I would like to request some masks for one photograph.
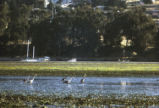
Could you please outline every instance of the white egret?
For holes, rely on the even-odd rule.
[[[32,84],[33,83],[35,78],[37,75],[36,73],[33,78],[29,80],[28,81],[29,84]]]

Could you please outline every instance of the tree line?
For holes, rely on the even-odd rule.
[[[135,7],[131,8],[111,6],[107,10],[103,11],[100,9],[94,7],[95,4],[91,4],[83,3],[67,9],[63,9],[58,5],[53,4],[49,4],[47,9],[34,8],[33,3],[28,4],[19,0],[4,0],[0,5],[0,56],[14,56],[18,55],[21,56],[25,56],[26,49],[26,45],[22,43],[29,39],[32,40],[31,46],[33,44],[36,48],[36,56],[42,56],[46,55],[54,57],[123,57],[123,50],[125,54],[124,56],[132,57],[135,56],[144,56],[157,57],[159,40],[158,34],[158,30],[157,26],[150,15],[146,15],[144,7]],[[124,45],[120,43],[125,42]]]

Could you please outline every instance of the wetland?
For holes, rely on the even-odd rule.
[[[0,106],[5,107],[14,107],[47,108],[76,108],[80,107],[85,108],[127,108],[159,108],[159,80],[158,73],[159,63],[131,63],[95,62],[89,62],[69,63],[65,62],[37,63],[6,62],[0,62]],[[36,73],[37,75],[32,84],[24,82],[24,79],[31,79]],[[72,82],[69,84],[63,83],[62,79],[65,77],[68,79],[72,78]],[[83,77],[84,74],[86,74],[85,78],[85,82],[81,84],[80,81]],[[132,69],[134,71],[128,71]]]

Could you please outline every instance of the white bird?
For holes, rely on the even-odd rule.
[[[33,78],[29,80],[28,81],[29,84],[32,84],[34,81],[36,75],[37,77],[36,73]]]
[[[73,78],[72,76],[71,78],[67,80],[65,79],[63,82],[67,84],[70,84]]]

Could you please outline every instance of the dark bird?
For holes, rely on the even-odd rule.
[[[23,79],[23,82],[27,83],[29,80],[30,76],[28,76],[27,79]]]
[[[83,77],[80,81],[80,82],[82,85],[85,81],[86,74],[85,73]]]
[[[85,81],[85,78],[82,78],[80,82],[82,85]]]
[[[65,81],[66,79],[66,77],[62,78],[62,81]]]

